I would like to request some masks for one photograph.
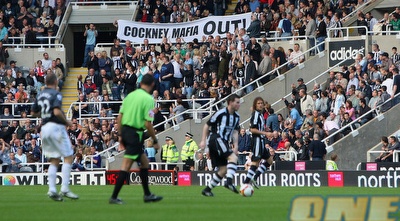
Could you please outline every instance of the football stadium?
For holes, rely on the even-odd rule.
[[[396,0],[151,0],[128,1],[20,0],[16,1],[2,0],[0,4],[0,127],[0,202],[3,220],[70,220],[74,219],[115,220],[241,220],[246,219],[306,221],[324,220],[383,221],[400,220],[400,162],[400,51],[400,3]]]

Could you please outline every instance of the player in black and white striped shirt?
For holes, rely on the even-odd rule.
[[[239,193],[232,181],[237,169],[237,160],[239,125],[240,118],[238,112],[240,105],[240,96],[233,94],[228,97],[227,102],[228,103],[227,107],[216,112],[204,126],[202,140],[199,148],[204,149],[207,144],[213,166],[218,168],[217,172],[213,174],[213,178],[206,188],[201,192],[205,196],[213,196],[212,189],[217,186],[226,174],[227,179],[225,187],[235,193]],[[229,145],[231,140],[233,144],[233,148]]]
[[[248,183],[253,182],[251,183],[258,189],[258,185],[256,181],[260,175],[266,171],[268,167],[272,164],[273,160],[268,150],[265,146],[265,141],[270,132],[266,132],[265,129],[264,117],[262,112],[264,108],[264,100],[260,97],[256,97],[253,102],[253,112],[250,121],[250,131],[252,134],[252,142],[251,140],[252,148],[252,152],[253,154],[251,160],[252,161],[251,166],[249,169],[244,183]],[[259,164],[262,159],[263,163]]]

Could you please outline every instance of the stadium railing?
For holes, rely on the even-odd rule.
[[[358,121],[362,119],[366,116],[370,114],[375,114],[377,119],[380,121],[384,119],[384,115],[380,112],[380,107],[389,103],[392,103],[394,99],[400,98],[400,94],[398,94],[394,96],[395,97],[387,100],[381,104],[362,115],[357,118],[350,123],[331,134],[327,137],[321,141],[325,143],[326,147],[328,153],[332,151],[333,151],[333,144],[335,143],[329,144],[328,143],[329,139],[336,136],[340,135],[343,131],[347,129],[351,129],[351,130],[350,134],[354,137],[359,135],[358,128],[359,123]],[[339,139],[334,142],[337,142],[341,139]],[[393,106],[390,107],[393,108]],[[366,124],[369,122],[365,123]]]
[[[359,7],[354,10],[350,13],[344,17],[339,20],[343,22],[344,22],[348,20],[349,18],[354,16],[355,15],[360,11],[362,12],[362,10],[372,2],[376,0],[368,0],[367,2],[363,2],[365,3],[363,4]]]
[[[15,112],[19,109],[19,106],[30,106],[30,108],[32,107],[33,103],[1,103],[0,106],[0,108],[8,107],[11,106],[10,113],[11,114],[15,117],[21,117],[21,115]],[[30,116],[30,113],[27,113],[28,116]]]
[[[377,150],[369,150],[371,151],[367,151],[367,162],[372,162],[371,159],[372,159],[372,155],[388,152],[389,151]],[[399,154],[396,153],[400,153],[400,150],[394,150],[393,153],[393,162],[399,162]]]
[[[104,102],[72,102],[67,112],[67,119],[72,119],[73,115],[74,108],[77,107],[78,111],[78,116],[77,120],[82,124],[82,120],[91,117],[98,117],[100,113],[103,104],[115,104],[122,105],[122,101],[110,101]],[[182,99],[182,102],[187,102],[191,108],[179,114],[169,117],[164,123],[168,123],[168,121],[173,121],[178,117],[184,116],[186,114],[192,114],[194,120],[198,119],[199,114],[206,112],[211,113],[209,108],[205,106],[210,106],[215,99],[213,98],[195,98],[197,99],[191,98],[193,99]],[[82,113],[82,104],[97,105],[99,113],[90,113],[86,114]],[[160,104],[167,103],[173,103],[177,106],[177,100],[155,100],[156,106],[160,106]],[[206,102],[204,106],[207,110],[202,109],[199,111],[195,104],[199,102]],[[118,116],[118,112],[114,113],[113,112],[113,116]],[[105,117],[100,118],[105,120]],[[170,114],[168,109],[168,115]],[[161,112],[164,110],[160,110]]]
[[[363,26],[351,26],[349,27],[333,28],[327,29],[328,35],[328,39],[327,37],[326,41],[329,41],[330,39],[329,35],[330,36],[334,36],[331,34],[333,34],[332,32],[336,30],[341,30],[343,34],[343,37],[346,42],[350,36],[348,35],[352,32],[349,30],[357,29],[358,32],[358,29],[365,29],[365,31],[366,35],[361,35],[360,37],[365,40],[367,35],[369,35],[370,32],[367,27]]]
[[[318,52],[319,57],[321,57],[325,56],[324,52],[321,52],[318,47],[319,46],[325,43],[323,42],[319,43],[309,49],[305,51],[301,54],[297,56],[269,72],[261,76],[249,83],[240,88],[238,91],[242,91],[242,93],[244,93],[243,89],[244,90],[249,86],[255,84],[257,85],[255,90],[253,91],[257,90],[261,93],[264,89],[264,86],[261,81],[261,80],[274,74],[277,73],[278,77],[276,77],[280,80],[282,80],[285,78],[284,74],[279,74],[279,69],[286,66],[291,62],[303,56],[304,56],[312,51],[317,50]],[[224,98],[214,103],[213,106],[215,106],[218,110],[218,105],[222,105],[226,100],[228,98]],[[300,64],[296,66],[301,69],[304,68],[304,63],[300,63]]]
[[[317,79],[322,77],[331,71],[337,69],[340,65],[349,60],[351,59],[349,58],[347,59],[342,61],[331,67],[314,78],[305,83],[305,85],[310,86],[311,83],[315,83]],[[282,100],[281,98],[270,105],[272,106],[270,107],[274,107],[278,105],[278,103],[282,102]],[[245,119],[247,120],[242,121],[240,125],[243,127],[243,125],[244,125],[250,121],[250,118]],[[283,97],[284,99],[289,98],[291,95],[291,93],[288,94]]]
[[[117,149],[119,145],[119,143],[117,143],[112,146],[94,155],[88,155],[83,158],[84,163],[85,161],[84,167],[86,171],[103,170],[108,170],[109,168],[109,163],[111,163],[115,161],[115,156],[119,154],[119,153],[123,153],[126,151],[118,151]],[[168,166],[171,165],[176,165],[180,166],[185,164],[181,162],[177,163],[171,163],[153,162],[149,162],[150,168],[150,170],[168,170]],[[93,158],[97,156],[100,156],[102,159],[102,167],[98,168],[94,168],[93,165]],[[90,162],[91,163],[86,163],[86,162]],[[89,167],[87,166],[90,165]]]

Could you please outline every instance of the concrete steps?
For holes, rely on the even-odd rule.
[[[62,109],[66,114],[72,102],[74,102],[78,100],[77,84],[77,79],[79,75],[82,75],[84,78],[87,74],[87,68],[70,68],[63,87],[61,92],[63,96],[63,104]]]

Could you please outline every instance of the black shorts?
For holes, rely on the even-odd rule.
[[[257,136],[253,137],[252,136],[251,144],[252,148],[252,152],[253,154],[251,160],[253,161],[257,161],[263,159],[267,159],[271,156],[268,149],[265,146],[265,139],[261,137]]]
[[[227,164],[227,159],[233,152],[230,146],[228,141],[224,140],[221,138],[216,134],[212,134],[209,136],[208,145],[210,153],[210,157],[212,162],[212,165],[217,167],[222,166],[226,166]]]
[[[124,158],[129,158],[133,160],[139,160],[141,155],[144,153],[144,132],[142,131],[138,131],[137,129],[127,126],[124,125],[122,128],[121,135],[122,141],[125,147],[125,151]],[[139,134],[140,132],[142,135],[141,137]]]

